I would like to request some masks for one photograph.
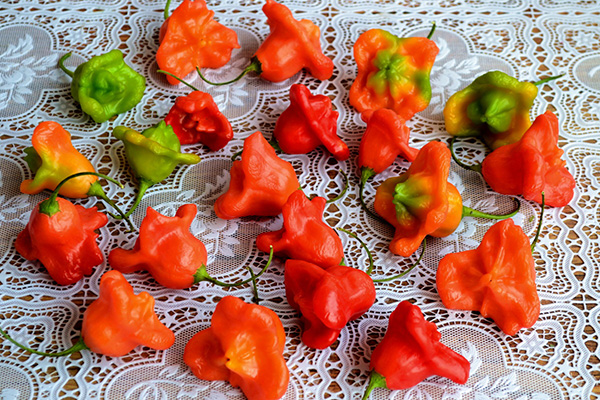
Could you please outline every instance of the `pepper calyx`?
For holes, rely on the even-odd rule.
[[[375,388],[387,388],[386,378],[374,370],[372,370],[370,376],[370,380],[362,400],[367,400],[372,392]]]

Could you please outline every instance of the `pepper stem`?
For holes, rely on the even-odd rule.
[[[431,39],[431,38],[433,35],[436,29],[436,22],[433,22],[433,25],[427,37],[427,39]]]
[[[340,194],[333,198],[326,201],[326,203],[331,203],[343,198],[348,188],[349,184],[349,180],[348,176],[344,171],[340,169],[341,174],[344,176],[345,180],[345,184],[344,188]]]
[[[58,62],[58,67],[62,70],[68,75],[72,78],[74,77],[74,72],[68,69],[64,66],[64,62],[73,54],[70,52],[61,57]]]
[[[545,194],[543,191],[541,195],[542,196],[542,200],[540,218],[537,229],[536,234],[533,241],[531,245],[531,251],[533,252],[538,241],[541,231],[544,212],[545,204]]]
[[[499,220],[510,218],[517,214],[520,209],[520,201],[516,197],[512,199],[514,199],[516,203],[517,207],[515,210],[508,214],[502,215],[495,215],[486,213],[463,206],[462,217],[473,217],[490,219]]]
[[[349,231],[342,228],[336,228],[339,230],[345,233],[358,240],[361,245],[365,250],[368,256],[369,260],[369,266],[366,272],[368,274],[366,275],[371,275],[372,272],[374,268],[374,262],[371,251],[369,249],[365,243],[355,234],[354,233]]]
[[[370,396],[371,392],[376,388],[387,388],[386,379],[385,377],[374,370],[372,370],[370,376],[370,380],[367,388],[362,400],[367,400]]]
[[[192,89],[194,91],[199,91],[199,89],[198,89],[192,85],[175,75],[169,72],[162,70],[157,70],[157,72],[170,76],[176,79],[180,82]]]
[[[167,0],[166,5],[165,3],[164,16],[165,20],[169,18],[169,11],[171,0]]]
[[[53,353],[44,352],[32,349],[19,343],[7,334],[4,330],[0,329],[0,335],[18,347],[31,353],[34,354],[51,357],[59,357],[68,355],[84,350],[89,349],[87,345],[84,342],[81,336],[76,343],[69,348],[61,352]]]
[[[449,147],[452,158],[459,166],[465,169],[481,173],[482,169],[482,168],[481,164],[477,164],[473,165],[470,166],[463,163],[456,157],[454,150],[454,144],[457,138],[453,136],[453,139],[452,139]]]
[[[210,81],[203,76],[200,70],[200,68],[196,67],[196,70],[201,79],[205,82],[211,85],[218,86],[230,84],[235,82],[239,80],[243,77],[250,72],[255,72],[260,75],[262,72],[262,67],[260,62],[257,57],[252,57],[251,62],[242,72],[242,73],[235,78],[229,81],[217,83]]]
[[[267,269],[270,265],[272,261],[273,257],[273,248],[274,247],[270,246],[270,250],[269,257],[266,264],[260,272],[256,275],[252,274],[251,278],[245,280],[232,283],[228,283],[222,282],[210,276],[206,270],[206,266],[202,265],[196,272],[194,275],[194,284],[198,283],[202,281],[207,281],[219,286],[228,288],[233,287],[240,286],[254,280],[262,275]]]
[[[139,179],[138,192],[134,203],[132,206],[123,217],[119,216],[115,216],[115,218],[120,219],[129,217],[133,213],[140,203],[145,193],[153,184],[155,183],[147,179],[141,178],[137,178]]]
[[[129,233],[135,231],[135,228],[133,224],[126,214],[115,204],[113,200],[108,197],[100,185],[97,181],[92,184],[87,192],[88,196],[94,196],[100,198],[108,204],[117,211],[119,215],[116,215],[112,213],[109,213],[113,218],[118,219],[124,219],[130,227]]]
[[[564,76],[566,75],[564,74],[560,74],[562,75],[548,77],[533,83],[535,86],[539,86],[548,82],[559,79]]]
[[[255,304],[259,304],[261,300],[258,293],[257,280],[257,278],[253,270],[248,266],[247,267],[247,268],[251,276],[253,289],[253,296],[252,300]]]
[[[426,248],[426,239],[425,237],[422,243],[423,245],[423,249],[421,254],[416,262],[410,267],[405,271],[389,278],[375,279],[373,279],[373,283],[374,282],[380,283],[387,282],[398,279],[406,275],[412,271],[421,261],[424,255]]]
[[[359,197],[361,205],[365,212],[372,217],[385,223],[388,223],[378,215],[371,211],[367,206],[364,200],[364,188],[366,183],[369,178],[375,175],[375,171],[371,168],[365,167],[361,167],[361,179],[359,191]]]

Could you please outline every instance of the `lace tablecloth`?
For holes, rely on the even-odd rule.
[[[447,253],[475,248],[492,222],[466,217],[455,233],[443,239],[430,239],[421,265],[399,281],[377,284],[377,302],[363,317],[348,324],[331,348],[315,351],[301,344],[299,315],[286,302],[280,259],[258,280],[262,304],[274,310],[283,322],[287,337],[285,356],[292,377],[284,399],[360,399],[368,380],[370,354],[385,332],[389,315],[401,299],[419,304],[427,320],[437,323],[444,343],[471,361],[471,376],[464,386],[435,376],[410,389],[401,391],[375,390],[371,399],[511,399],[526,400],[599,398],[599,376],[600,252],[598,195],[600,181],[600,7],[596,1],[557,0],[431,1],[285,0],[297,19],[308,18],[320,26],[325,53],[336,63],[333,78],[320,82],[303,72],[286,81],[274,84],[251,75],[230,86],[209,87],[193,74],[187,78],[201,90],[210,92],[233,126],[235,137],[225,149],[212,153],[200,145],[184,146],[183,151],[199,153],[203,158],[200,164],[178,168],[166,181],[151,188],[132,218],[138,227],[148,205],[169,216],[185,202],[199,206],[191,232],[205,243],[209,254],[208,272],[222,280],[236,280],[249,264],[260,268],[268,258],[254,246],[257,234],[281,227],[281,217],[220,220],[214,215],[213,202],[228,186],[231,155],[240,149],[245,138],[258,130],[270,138],[278,115],[287,107],[290,84],[304,83],[314,92],[330,96],[339,113],[339,133],[353,153],[347,162],[338,162],[320,148],[304,156],[281,155],[292,163],[307,194],[333,197],[343,184],[340,168],[352,178],[348,195],[327,207],[325,217],[330,225],[355,231],[374,252],[376,277],[396,275],[417,259],[392,256],[387,247],[393,231],[362,212],[357,197],[356,154],[365,125],[348,101],[348,91],[357,73],[351,47],[360,34],[371,28],[383,28],[399,36],[426,36],[433,22],[438,24],[433,38],[440,50],[431,74],[432,102],[409,122],[413,147],[434,139],[448,141],[441,112],[448,97],[486,71],[501,70],[521,80],[535,81],[550,75],[567,74],[562,79],[542,86],[531,111],[533,117],[551,109],[558,116],[567,167],[577,179],[574,199],[565,208],[547,208],[535,256],[541,313],[537,324],[510,337],[502,333],[493,322],[476,313],[446,310],[436,292],[435,273],[440,258]],[[0,5],[0,303],[0,325],[21,342],[46,351],[61,351],[78,338],[83,311],[97,297],[100,277],[110,268],[104,261],[92,275],[71,286],[57,286],[38,263],[25,261],[14,249],[15,238],[24,227],[34,206],[48,195],[21,195],[18,184],[32,175],[22,157],[35,125],[44,120],[57,121],[72,134],[75,147],[88,157],[99,170],[127,183],[125,189],[105,188],[126,209],[132,202],[136,187],[125,160],[123,144],[109,134],[114,126],[125,125],[141,131],[165,117],[176,96],[188,93],[188,88],[170,86],[157,70],[155,56],[164,7],[162,0],[4,0]],[[208,327],[217,300],[228,293],[251,301],[251,287],[224,290],[204,282],[188,290],[169,290],[158,285],[146,272],[127,275],[136,292],[147,291],[155,297],[158,317],[177,334],[175,345],[164,352],[140,347],[123,358],[111,358],[84,351],[80,355],[55,359],[29,355],[6,341],[0,342],[0,399],[76,398],[81,399],[243,399],[243,394],[226,383],[197,380],[182,361],[183,347],[196,332]],[[146,94],[136,108],[100,125],[82,113],[70,95],[70,78],[55,66],[61,54],[74,52],[67,64],[72,66],[115,48],[123,50],[127,63],[147,78]],[[238,74],[269,32],[260,0],[208,1],[218,21],[237,31],[242,49],[235,50],[228,67],[207,72],[208,79],[224,80]],[[462,194],[466,206],[494,213],[511,210],[512,199],[494,193],[478,175],[453,164],[449,178]],[[136,238],[122,222],[112,221],[100,230],[99,242],[105,256],[115,247],[131,248]],[[524,200],[521,211],[514,219],[533,238],[541,206]],[[348,265],[365,269],[368,259],[355,239],[342,235]],[[400,158],[375,179],[374,185],[405,170],[409,164]],[[482,144],[469,140],[461,149],[473,160],[481,160],[486,151]],[[371,203],[375,186],[367,185],[366,199]],[[96,199],[78,200],[79,205],[93,206]]]

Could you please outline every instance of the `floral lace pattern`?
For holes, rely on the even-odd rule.
[[[334,197],[345,182],[340,169],[350,176],[349,194],[328,206],[324,214],[330,225],[358,232],[375,256],[374,277],[392,276],[409,267],[418,257],[401,258],[386,249],[393,231],[364,213],[357,199],[356,154],[365,125],[348,102],[348,91],[357,73],[351,46],[366,29],[381,28],[400,36],[425,36],[435,20],[438,26],[433,38],[440,50],[431,74],[432,98],[429,107],[409,121],[412,147],[421,147],[429,140],[447,141],[442,112],[448,98],[487,70],[501,70],[522,80],[534,81],[550,75],[567,74],[563,79],[542,86],[532,109],[532,117],[552,109],[559,117],[564,158],[577,183],[574,200],[562,209],[546,209],[541,236],[535,252],[538,289],[542,304],[538,323],[512,337],[504,335],[493,322],[474,312],[446,310],[434,287],[437,264],[445,254],[475,248],[492,222],[465,218],[454,234],[442,239],[430,239],[421,265],[399,281],[377,284],[377,300],[369,312],[346,327],[332,348],[314,351],[301,344],[299,315],[285,302],[282,261],[275,259],[272,267],[258,279],[262,304],[274,310],[283,322],[287,337],[285,355],[290,371],[290,384],[284,399],[360,399],[368,379],[370,354],[386,332],[387,320],[398,301],[408,299],[420,305],[427,320],[437,323],[444,343],[471,361],[471,376],[464,386],[435,376],[410,389],[400,391],[374,390],[371,399],[458,399],[575,400],[600,399],[594,383],[600,373],[597,338],[600,333],[600,217],[597,200],[600,189],[600,16],[596,1],[522,0],[383,0],[366,4],[363,0],[285,0],[296,17],[311,19],[321,28],[325,54],[335,61],[334,76],[323,83],[302,72],[282,83],[271,83],[250,75],[230,86],[210,87],[191,73],[186,79],[201,90],[209,92],[233,125],[235,137],[225,148],[212,154],[200,145],[183,146],[183,151],[202,155],[200,164],[178,168],[167,180],[150,188],[132,220],[138,228],[148,206],[172,216],[180,205],[193,202],[199,209],[190,231],[208,247],[208,272],[222,281],[237,281],[249,265],[257,271],[268,257],[255,248],[256,235],[281,228],[281,217],[220,220],[214,215],[213,202],[228,186],[232,154],[241,149],[244,139],[259,129],[269,139],[278,115],[287,107],[290,84],[303,82],[313,92],[329,96],[339,113],[339,134],[351,148],[351,159],[338,163],[320,148],[307,155],[280,157],[292,163],[307,194]],[[61,351],[77,339],[83,311],[97,297],[100,277],[110,268],[106,261],[90,276],[70,287],[57,286],[38,263],[24,260],[14,249],[14,239],[27,223],[31,211],[47,194],[24,195],[18,190],[20,182],[33,176],[22,157],[36,125],[43,120],[56,120],[72,134],[74,145],[101,171],[125,183],[125,189],[106,185],[105,189],[125,209],[133,203],[136,189],[125,159],[123,145],[109,134],[114,126],[125,125],[141,131],[163,119],[176,97],[190,92],[184,85],[170,86],[157,70],[155,59],[164,0],[8,1],[0,9],[0,214],[0,325],[19,341],[45,351]],[[199,381],[181,361],[185,344],[196,332],[209,326],[216,300],[229,293],[250,302],[252,294],[249,286],[226,290],[203,283],[189,289],[176,291],[160,287],[145,271],[126,276],[137,292],[144,290],[155,296],[158,317],[177,334],[175,346],[163,352],[138,347],[124,358],[111,358],[83,351],[80,357],[53,359],[25,354],[6,341],[0,342],[0,400],[51,398],[155,400],[204,398],[209,400],[244,399],[242,392],[225,382]],[[70,67],[115,48],[123,49],[126,62],[148,79],[145,95],[135,109],[97,125],[71,99],[69,78],[55,66],[59,57],[71,50]],[[237,31],[241,45],[225,68],[204,71],[209,80],[224,81],[240,73],[269,31],[259,0],[206,0],[219,22]],[[479,175],[452,165],[450,180],[462,194],[466,206],[488,212],[505,214],[514,206],[511,199],[492,192]],[[114,219],[101,229],[98,242],[106,257],[114,247],[131,248],[137,237]],[[541,206],[523,200],[520,213],[513,219],[533,238]],[[368,260],[357,240],[341,235],[349,266],[364,269]],[[372,201],[376,184],[405,170],[409,164],[399,159],[365,188],[366,200]],[[485,147],[472,139],[461,143],[461,153],[468,162],[482,161]],[[95,198],[76,201],[88,208],[96,203]]]

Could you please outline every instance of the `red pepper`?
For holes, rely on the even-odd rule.
[[[281,213],[283,206],[290,195],[300,187],[295,171],[290,163],[277,157],[274,149],[266,140],[260,132],[256,132],[247,138],[244,143],[244,149],[240,160],[234,161],[231,171],[231,180],[228,190],[216,200],[214,207],[216,215],[223,219],[232,219],[247,216],[275,216]]]
[[[327,201],[322,197],[316,197],[309,201],[302,190],[297,190],[289,196],[282,209],[283,219],[283,228],[277,231],[263,233],[258,236],[256,242],[258,249],[267,253],[272,245],[275,255],[307,261],[324,268],[340,264],[344,257],[341,239],[332,228],[323,221],[323,214]]]
[[[463,384],[468,380],[470,369],[469,361],[440,342],[441,335],[434,323],[426,321],[419,307],[407,301],[402,301],[390,316],[388,329],[382,341],[373,352],[370,365],[372,370],[371,381],[363,399],[367,399],[372,390],[377,387],[386,387],[391,390],[407,389],[416,385],[430,376],[436,375],[448,378],[456,383]]]
[[[224,147],[233,137],[233,131],[230,123],[226,117],[220,112],[217,105],[210,94],[199,91],[194,91],[186,96],[178,97],[164,120],[166,124],[172,127],[181,144],[190,144],[201,143],[209,147],[211,151],[216,151]]]
[[[301,313],[304,330],[302,337],[302,342],[310,348],[323,349],[329,347],[338,337],[341,331],[347,323],[360,317],[373,305],[376,295],[373,281],[365,272],[349,267],[335,264],[326,269],[306,261],[289,259],[285,263],[285,280],[286,296],[290,305]]]
[[[331,100],[325,95],[312,95],[306,86],[299,84],[293,84],[290,89],[290,105],[280,116],[277,121],[273,135],[276,139],[282,151],[289,154],[305,154],[313,150],[320,145],[324,145],[331,154],[338,160],[342,161],[349,158],[349,150],[347,146],[337,135],[337,126],[338,112],[333,110]]]
[[[186,345],[183,357],[184,361],[198,378],[205,380],[227,380],[235,387],[240,387],[249,400],[273,400],[281,398],[287,390],[289,379],[289,372],[283,354],[285,343],[285,333],[279,317],[271,310],[260,305],[248,304],[233,296],[226,296],[219,301],[213,314],[210,327],[196,334]]]
[[[494,191],[503,194],[517,195],[522,194],[525,199],[534,201],[541,204],[542,192],[544,192],[546,204],[557,207],[565,206],[570,202],[574,194],[575,180],[565,166],[566,162],[560,158],[564,152],[558,146],[558,138],[559,134],[557,118],[552,112],[548,111],[536,118],[534,122],[519,141],[498,148],[484,158],[481,171],[486,181]]]

